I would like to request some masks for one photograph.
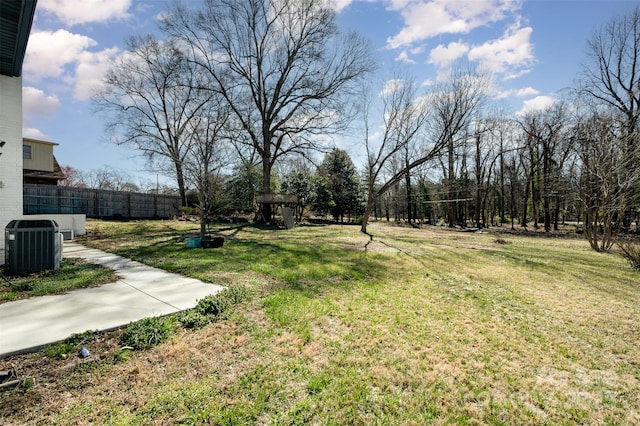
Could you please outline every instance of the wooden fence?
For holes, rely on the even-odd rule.
[[[165,219],[177,216],[180,211],[181,202],[179,196],[162,195],[104,190],[31,184],[23,184],[23,214],[83,214],[91,218],[117,218],[128,219],[161,218]]]

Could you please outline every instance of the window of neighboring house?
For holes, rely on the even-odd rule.
[[[23,159],[32,159],[32,149],[31,145],[29,145],[23,144]]]

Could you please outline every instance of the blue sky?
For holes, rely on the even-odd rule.
[[[357,30],[370,40],[381,65],[381,79],[396,72],[411,76],[417,81],[426,85],[446,77],[455,61],[466,60],[486,70],[492,77],[491,98],[513,115],[548,105],[560,96],[560,91],[571,84],[579,72],[587,41],[596,29],[640,3],[629,0],[335,0],[340,27]],[[123,53],[125,39],[130,36],[157,32],[157,18],[171,3],[163,0],[39,0],[23,69],[24,136],[57,142],[55,153],[59,163],[85,171],[108,166],[129,174],[135,183],[155,183],[156,173],[146,169],[145,163],[135,151],[109,143],[104,132],[104,122],[91,106],[90,97],[112,59]],[[186,0],[196,6],[198,1]]]

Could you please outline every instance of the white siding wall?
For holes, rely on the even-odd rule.
[[[0,141],[6,141],[4,147],[0,148],[0,205],[0,264],[4,264],[4,230],[10,220],[22,217],[23,209],[22,171],[23,167],[22,150],[22,77],[9,77],[0,75]]]

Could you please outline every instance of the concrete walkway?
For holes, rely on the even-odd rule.
[[[65,294],[44,296],[0,304],[0,358],[36,350],[46,345],[63,340],[73,334],[91,330],[104,331],[121,327],[143,318],[166,315],[195,307],[198,300],[222,290],[222,286],[204,283],[198,280],[171,273],[95,249],[90,249],[74,242],[64,242],[63,257],[79,257],[115,270],[120,279],[116,282],[93,288],[75,290]]]

